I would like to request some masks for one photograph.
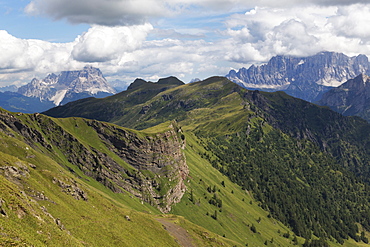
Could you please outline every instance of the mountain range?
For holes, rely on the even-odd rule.
[[[44,111],[52,107],[72,101],[88,97],[106,97],[117,92],[110,86],[99,69],[89,66],[85,66],[82,70],[72,71],[64,71],[57,75],[53,73],[41,80],[35,78],[29,83],[18,88],[16,92],[11,92],[7,91],[1,93],[1,99],[0,106],[7,110],[23,112],[24,113],[31,113]]]
[[[226,77],[232,81],[248,89],[267,91],[275,91],[282,90],[293,96],[312,102],[318,102],[324,93],[359,75],[368,73],[370,65],[367,57],[363,55],[359,55],[354,57],[348,57],[342,53],[326,52],[322,52],[310,57],[276,56],[270,59],[269,63],[258,66],[252,65],[248,69],[242,68],[237,72],[232,69]],[[76,71],[63,71],[60,75],[50,74],[45,78],[41,80],[35,78],[28,84],[19,88],[14,92],[14,87],[7,87],[2,89],[0,107],[12,111],[17,111],[26,113],[41,112],[56,106],[80,99],[90,97],[101,98],[116,93],[115,87],[119,92],[127,89],[121,86],[123,81],[117,80],[111,83],[115,88],[110,86],[99,69],[87,65],[84,69]],[[200,80],[194,78],[191,83]]]
[[[353,78],[361,74],[368,74],[370,71],[370,65],[368,59],[365,55],[361,55],[349,57],[342,53],[330,52],[321,52],[315,55],[307,57],[284,56],[282,55],[276,56],[270,59],[267,64],[257,66],[253,65],[248,68],[242,68],[237,72],[233,69],[225,76],[230,80],[248,89],[256,89],[266,91],[275,91],[282,90],[291,95],[311,102],[318,101],[324,93],[333,87],[339,86],[348,80]]]
[[[131,173],[115,171],[112,161],[101,162],[69,152],[84,152],[82,147],[68,144],[59,151],[52,152],[66,156],[58,160],[66,160],[73,173],[82,175],[99,182],[114,192],[128,191],[160,210],[184,217],[193,223],[243,245],[256,246],[273,243],[283,246],[307,242],[305,246],[326,246],[326,242],[334,245],[344,243],[348,246],[355,246],[359,243],[366,243],[370,219],[369,167],[370,124],[360,118],[346,117],[329,109],[290,96],[282,92],[272,93],[246,90],[223,77],[212,77],[203,81],[186,84],[171,76],[154,83],[138,79],[124,92],[102,99],[87,98],[56,107],[46,112],[57,123],[68,123],[69,129],[61,132],[76,135],[67,139],[83,142],[87,149],[94,152],[96,157],[110,157],[114,153],[127,164],[125,169],[133,169],[145,175],[147,180],[141,184],[150,184],[163,193],[185,189],[183,196],[177,196],[178,200],[163,201],[163,194],[147,193],[143,197],[134,181],[143,179],[136,175],[129,179],[134,189],[129,186],[123,187],[120,181]],[[126,131],[131,131],[153,143],[159,142],[144,136],[148,135],[162,139],[163,144],[170,142],[181,148],[169,152],[157,161],[158,154],[150,153],[154,146],[141,153],[135,148],[145,145],[146,141],[136,139]],[[242,216],[247,205],[260,208],[265,216],[255,216],[255,208],[247,210],[255,220],[249,221]],[[185,186],[177,186],[179,178],[173,180],[172,175],[163,180],[163,168],[173,174],[181,174]],[[52,138],[47,136],[44,146],[58,148],[60,144],[51,142]],[[94,119],[113,123],[136,130],[124,130],[117,126],[99,122]],[[276,230],[275,223],[287,226],[290,230]],[[125,149],[138,156],[134,162]],[[99,150],[111,150],[104,155],[96,153]],[[92,137],[101,139],[87,140],[82,140]],[[167,145],[158,149],[166,151]],[[241,236],[250,236],[247,241]],[[85,133],[86,137],[76,134]],[[134,166],[139,160],[141,165]],[[122,178],[115,176],[123,173]],[[66,138],[54,137],[58,140]],[[259,231],[259,237],[254,236]]]
[[[12,85],[8,86],[0,87],[0,92],[15,92],[19,89],[14,85]]]
[[[35,246],[297,246],[367,246],[370,233],[370,124],[361,118],[345,116],[326,107],[293,97],[282,91],[274,92],[251,91],[223,77],[214,77],[185,84],[176,77],[167,77],[154,82],[137,79],[124,91],[104,98],[85,98],[54,107],[40,114],[13,113],[0,108],[0,244],[6,246],[22,245]],[[361,98],[348,93],[367,90],[369,78],[363,74],[337,88],[342,99]],[[49,74],[47,78],[21,90],[28,92],[42,87],[41,93],[33,96],[47,98],[48,84],[56,88],[54,81],[68,81]],[[73,84],[78,92],[83,73],[65,73],[64,78],[77,78]],[[329,90],[323,98],[331,99]]]
[[[41,80],[35,78],[28,84],[19,88],[18,93],[28,97],[32,97],[40,99],[40,101],[51,101],[57,106],[63,103],[76,100],[80,97],[79,94],[83,94],[91,96],[93,95],[104,94],[107,96],[115,93],[115,91],[107,82],[100,70],[91,66],[85,66],[82,70],[74,71],[63,71],[60,75],[50,74],[45,78]]]

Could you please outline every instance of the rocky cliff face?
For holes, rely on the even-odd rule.
[[[28,97],[34,97],[38,98],[42,101],[51,101],[56,105],[76,99],[76,94],[84,94],[85,96],[94,96],[100,93],[114,94],[115,90],[109,86],[101,71],[97,68],[86,66],[82,70],[74,71],[63,71],[60,75],[50,74],[45,78],[41,80],[35,78],[28,84],[19,88],[18,93]]]
[[[257,66],[253,65],[247,69],[242,67],[238,72],[232,69],[226,77],[236,83],[241,85],[246,88],[273,91],[283,90],[293,96],[309,101],[315,101],[321,98],[322,94],[331,88],[341,85],[346,81],[360,74],[370,71],[370,65],[368,59],[365,55],[361,55],[353,57],[349,57],[341,53],[327,52],[322,52],[313,56],[307,57],[278,56],[271,58],[267,64]]]
[[[349,80],[340,86],[332,89],[325,93],[322,98],[317,104],[328,106],[332,109],[344,115],[350,116],[354,115],[362,117],[369,121],[370,121],[370,101],[369,103],[370,95],[370,77],[361,73],[360,75],[353,79]]]
[[[108,124],[90,120],[80,120],[96,133],[103,144],[109,149],[111,153],[104,152],[92,146],[84,144],[75,136],[49,118],[39,114],[27,115],[19,114],[20,117],[0,110],[0,131],[4,132],[11,136],[20,135],[25,142],[32,147],[53,156],[60,152],[73,167],[80,170],[85,174],[106,186],[116,193],[122,193],[129,192],[142,200],[155,206],[163,212],[169,212],[173,204],[179,202],[184,194],[186,189],[184,182],[188,175],[189,171],[183,151],[185,144],[181,129],[177,128],[175,123],[170,125],[168,131],[151,135],[140,135],[125,129]],[[111,156],[112,152],[123,160],[119,162]],[[75,122],[75,127],[78,128],[79,123]],[[123,161],[128,165],[122,166]]]

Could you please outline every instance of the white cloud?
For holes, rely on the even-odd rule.
[[[23,57],[22,56],[27,48],[28,47],[28,43],[18,39],[14,37],[9,34],[4,30],[1,30],[0,33],[0,53],[2,54],[0,57],[0,67],[2,70],[7,69],[26,69],[30,67],[25,63],[27,63],[25,59],[16,59],[21,57]]]
[[[130,53],[134,52],[140,48],[147,35],[152,29],[151,24],[146,24],[127,27],[114,27],[94,26],[77,38],[74,42],[66,43],[54,43],[45,41],[28,39],[20,39],[13,36],[3,30],[0,30],[0,66],[1,81],[8,81],[12,80],[19,81],[14,78],[26,78],[30,81],[33,76],[43,77],[52,72],[57,73],[63,70],[81,69],[87,63],[92,63],[109,71],[111,67],[115,67],[120,66],[118,62],[126,57],[130,57]]]
[[[142,24],[146,22],[147,18],[167,15],[163,0],[80,0],[76,1],[66,0],[33,0],[25,7],[25,12],[32,15],[43,15],[48,16],[56,20],[65,19],[72,23],[83,23],[103,25],[111,26],[118,25],[131,25]]]
[[[192,11],[201,8],[204,12],[209,10],[226,12],[244,8],[252,8],[257,4],[263,7],[270,7],[289,8],[297,6],[305,6],[312,5],[323,6],[350,5],[358,3],[368,3],[368,0],[309,0],[305,1],[299,0],[261,0],[256,2],[255,0],[155,0],[80,0],[76,1],[68,0],[33,0],[25,7],[25,12],[32,15],[41,15],[48,16],[56,20],[65,19],[72,23],[85,23],[111,26],[118,25],[133,25],[142,24],[146,22],[151,18],[182,14],[181,12],[192,13],[188,10]]]
[[[68,63],[70,47],[72,47],[70,43],[63,44],[59,44],[38,40],[28,39],[30,40],[20,39],[15,37],[3,30],[0,30],[0,55],[0,73],[23,71],[31,70],[32,71],[36,68],[40,71],[52,70],[55,61],[57,65]]]
[[[257,2],[252,0],[248,0],[245,2],[258,4],[259,6],[274,7],[283,7],[287,8],[294,7],[306,7],[310,5],[323,6],[335,6],[342,5],[340,6],[350,5],[358,3],[368,3],[368,0],[308,0],[304,1],[300,0],[278,0],[280,1],[272,0],[261,0]]]
[[[122,57],[118,63],[117,70],[115,73],[119,73],[132,79],[133,78],[138,77],[150,79],[164,77],[173,75],[183,79],[188,80],[187,76],[197,73],[200,64],[207,62],[211,64],[215,62],[211,56],[207,56],[211,49],[215,47],[208,47],[209,43],[202,41],[183,41],[175,39],[165,39],[163,40],[146,41],[141,49],[133,52]]]
[[[224,26],[213,25],[212,30],[204,31],[207,24],[191,27],[184,26],[180,27],[167,25],[165,30],[160,25],[142,24],[127,26],[109,26],[94,25],[88,30],[76,38],[74,42],[58,44],[44,41],[20,39],[13,36],[4,31],[0,31],[0,80],[7,81],[21,79],[28,83],[33,76],[44,77],[48,73],[72,69],[80,69],[87,63],[99,67],[107,77],[129,81],[137,77],[154,80],[157,78],[172,75],[177,76],[186,81],[196,77],[203,78],[214,75],[225,75],[230,67],[236,68],[254,63],[267,62],[273,55],[286,54],[302,56],[311,55],[323,50],[343,52],[349,55],[370,54],[370,31],[367,27],[369,20],[370,4],[356,4],[345,6],[349,1],[321,1],[323,6],[306,5],[298,6],[296,1],[282,1],[287,4],[296,6],[289,8],[267,6],[273,3],[265,0],[265,6],[250,8],[246,14],[235,14],[224,20]],[[215,1],[175,0],[171,2],[155,0],[146,0],[143,9],[124,9],[119,6],[129,6],[129,1],[117,0],[104,0],[111,3],[109,8],[115,8],[110,18],[107,7],[99,10],[100,4],[94,5],[96,0],[71,1],[69,7],[66,0],[34,0],[27,7],[28,12],[47,14],[57,19],[65,18],[75,22],[80,18],[86,17],[86,22],[112,24],[142,23],[148,16],[157,16],[174,11],[181,11],[192,5],[201,5],[205,7],[212,5],[214,9],[235,4],[247,4],[243,1],[221,0]],[[126,23],[125,18],[130,18],[130,13],[136,13],[138,16]],[[152,5],[157,2],[162,3],[153,8],[153,13],[147,14]],[[81,3],[85,3],[88,14],[83,14]],[[328,5],[336,3],[344,4],[339,7]],[[200,20],[207,21],[207,17]],[[94,13],[93,6],[97,8]],[[216,38],[206,35],[214,35]],[[245,1],[249,4],[255,3]]]
[[[104,62],[119,58],[124,53],[133,51],[139,48],[146,37],[148,32],[154,28],[149,24],[140,25],[127,27],[114,27],[94,26],[85,33],[76,39],[76,43],[72,51],[72,55],[75,60],[83,62]]]
[[[369,27],[370,19],[370,5],[364,5],[359,4],[346,7],[339,7],[335,15],[329,18],[328,23],[332,25],[333,31],[338,35],[345,37],[359,38],[363,41],[368,42],[370,41],[370,31]]]
[[[343,52],[349,55],[356,55],[360,53],[369,54],[370,42],[369,44],[370,32],[367,26],[370,20],[368,13],[370,9],[370,5],[356,4],[355,5],[335,7],[331,6],[320,7],[316,6],[285,8],[286,9],[278,8],[257,7],[250,10],[245,14],[234,15],[226,22],[228,29],[225,33],[230,37],[229,41],[236,47],[241,48],[231,50],[226,57],[229,61],[247,64],[260,61],[266,61],[273,56],[278,54],[302,56],[312,55],[320,51],[325,50]],[[329,4],[329,0],[325,3]]]

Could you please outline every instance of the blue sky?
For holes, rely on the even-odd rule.
[[[65,20],[55,21],[50,20],[47,16],[32,16],[25,13],[24,10],[29,1],[21,0],[0,0],[0,30],[7,30],[8,32],[16,37],[24,39],[39,39],[54,42],[71,42],[79,35],[89,28],[89,24],[76,24],[72,25]]]
[[[370,21],[370,4],[368,0],[262,0],[258,1],[246,0],[114,0],[0,0],[0,70],[0,86],[26,84],[34,77],[43,78],[49,73],[58,73],[64,70],[78,70],[88,64],[100,68],[109,81],[118,79],[129,83],[138,77],[154,81],[162,77],[173,75],[187,82],[194,78],[204,79],[214,75],[226,75],[230,69],[236,69],[266,62],[273,56],[278,55],[308,56],[324,50],[342,52],[350,56],[361,54],[370,55],[370,30],[367,25]]]

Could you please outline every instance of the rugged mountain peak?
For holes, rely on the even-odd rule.
[[[364,74],[360,74],[359,76],[354,79],[355,81],[358,77],[359,80],[363,80],[362,81],[365,86],[369,81],[370,77]]]
[[[55,105],[59,105],[65,98],[72,94],[84,93],[88,96],[96,95],[99,93],[115,94],[115,90],[108,84],[100,69],[89,66],[85,66],[82,70],[72,71],[62,71],[59,76],[53,73],[48,75],[47,77],[41,80],[35,78],[28,84],[19,88],[18,93],[28,97],[34,97],[38,98],[42,101],[52,101]]]
[[[370,116],[368,113],[370,109],[370,103],[368,102],[370,97],[370,77],[365,74],[361,74],[353,79],[349,80],[337,88],[334,88],[325,93],[322,98],[318,103],[321,105],[329,106],[332,109],[345,115],[356,115],[364,118],[370,122]]]
[[[48,84],[53,84],[57,83],[58,77],[56,74],[52,73],[48,75],[43,81]]]
[[[232,69],[226,77],[238,84],[250,89],[257,89],[271,91],[284,90],[290,95],[310,101],[315,101],[321,97],[321,95],[332,87],[338,86],[350,79],[362,73],[368,73],[370,70],[370,64],[366,55],[360,55],[353,57],[349,57],[342,53],[330,52],[321,52],[315,55],[307,57],[281,56],[283,55],[276,56],[270,59],[267,64],[263,64],[258,66],[252,64],[248,69],[242,68],[237,72]]]
[[[346,90],[350,89],[351,90],[355,90],[359,91],[364,89],[364,88],[369,86],[370,81],[370,77],[365,74],[359,74],[358,76],[354,78],[349,80],[337,88],[337,90]]]

